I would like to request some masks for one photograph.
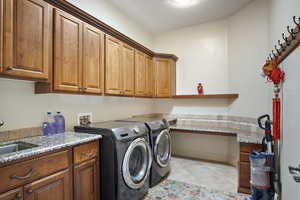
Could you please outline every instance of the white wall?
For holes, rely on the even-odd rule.
[[[258,117],[258,116],[266,113],[270,113],[271,105],[270,84],[266,84],[264,79],[260,75],[262,66],[264,63],[269,52],[269,0],[256,0],[231,17],[229,19],[228,45],[229,49],[229,84],[230,92],[235,92],[240,94],[240,96],[229,108],[229,115],[245,116],[250,117]]]
[[[154,43],[153,47],[155,51],[175,53],[179,58],[177,65],[177,94],[197,94],[196,86],[198,82],[204,83],[204,90],[206,94],[221,93],[239,93],[240,97],[235,101],[221,100],[156,100],[156,108],[157,112],[165,112],[191,114],[225,114],[250,117],[256,117],[270,111],[270,92],[269,87],[260,76],[261,68],[268,54],[269,40],[269,0],[256,0],[251,3],[232,16],[224,20],[217,21],[173,31],[154,37]]]
[[[0,78],[0,119],[6,121],[6,126],[0,131],[29,127],[40,126],[45,112],[61,110],[64,114],[66,118],[68,127],[72,127],[76,122],[76,117],[79,112],[93,112],[93,116],[94,121],[99,121],[122,118],[138,114],[147,114],[153,112],[152,107],[153,107],[152,100],[130,98],[90,96],[78,95],[55,94],[39,95],[35,95],[33,82],[12,80]],[[79,7],[128,36],[151,49],[152,41],[152,35],[139,26],[116,8],[104,0],[69,0],[69,2]]]
[[[152,49],[153,38],[152,34],[148,32],[142,27],[136,23],[111,3],[105,0],[66,0],[76,6],[92,15],[105,23],[111,26],[120,32],[149,48]]]
[[[153,46],[155,51],[173,53],[179,57],[176,70],[177,76],[177,94],[197,94],[197,84],[200,82],[204,84],[204,93],[224,93],[228,91],[228,64],[227,57],[228,59],[227,46],[227,28],[228,30],[227,20],[222,20],[182,29],[162,34],[154,38],[154,42]]]
[[[40,126],[47,111],[62,111],[62,112],[66,118],[68,128],[72,128],[77,122],[77,114],[82,113],[93,113],[93,121],[101,121],[118,119],[122,118],[126,118],[133,115],[148,114],[153,113],[152,106],[153,104],[151,99],[116,97],[107,97],[83,95],[55,94],[34,94],[34,87],[33,82],[4,79],[0,78],[0,83],[0,119],[6,121],[6,126],[0,130],[9,130],[21,128],[34,127]]]
[[[295,183],[288,171],[288,166],[290,165],[295,167],[299,166],[300,162],[299,156],[300,152],[299,145],[300,137],[298,129],[299,129],[299,103],[300,97],[299,78],[300,70],[299,66],[300,60],[300,46],[280,65],[286,71],[286,80],[283,86],[283,97],[282,101],[283,113],[282,137],[281,162],[282,187],[283,193],[282,199],[284,200],[295,199],[300,196],[299,184]],[[283,32],[287,35],[286,26],[289,25],[292,27],[296,26],[293,24],[292,17],[295,16],[299,17],[300,0],[272,0],[270,3],[270,50],[274,48],[274,44],[277,44],[277,40],[280,39]]]
[[[204,84],[204,93],[226,93],[228,90],[228,75],[227,28],[228,30],[227,20],[217,21],[181,29],[165,33],[155,37],[153,46],[155,51],[160,52],[175,53],[179,58],[176,68],[176,86],[177,94],[197,94],[197,84],[200,82]],[[175,114],[227,114],[229,102],[226,100],[203,100],[195,99],[185,100],[157,99],[155,103],[156,112],[170,113]]]
[[[208,94],[217,93],[226,93],[228,90],[228,52],[227,41],[228,23],[226,19],[218,21],[202,24],[165,33],[155,37],[153,46],[155,51],[173,53],[179,57],[176,68],[176,86],[177,94],[197,94],[197,85],[200,81],[204,87],[204,93]],[[226,100],[206,100],[192,99],[188,100],[170,99],[157,99],[155,103],[156,112],[170,113],[175,114],[220,114],[227,115],[229,102]]]

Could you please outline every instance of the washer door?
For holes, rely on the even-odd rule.
[[[157,137],[155,143],[154,150],[154,154],[155,160],[160,167],[166,167],[168,164],[170,160],[171,156],[171,138],[168,130],[163,130]]]
[[[131,143],[126,152],[123,161],[122,169],[124,181],[130,188],[135,189],[141,188],[144,184],[148,177],[150,173],[150,169],[152,164],[152,158],[151,149],[147,141],[143,138],[138,138]]]

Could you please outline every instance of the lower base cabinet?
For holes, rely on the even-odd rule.
[[[74,200],[98,200],[99,198],[99,163],[96,159],[92,159],[94,160],[87,161],[80,164],[74,167]]]
[[[249,157],[251,152],[253,151],[257,151],[259,152],[263,150],[263,146],[260,144],[244,143],[240,143],[240,150],[239,167],[239,177],[238,192],[241,193],[251,194],[250,178],[250,172],[251,174],[250,165],[250,161]]]
[[[92,142],[79,145],[73,148],[64,149],[58,152],[50,153],[46,155],[28,159],[11,165],[0,167],[0,179],[6,181],[0,181],[0,200],[81,200],[100,200],[100,194],[99,161],[98,157],[99,153],[99,141]],[[23,165],[23,169],[19,167]],[[28,171],[27,168],[32,170]]]

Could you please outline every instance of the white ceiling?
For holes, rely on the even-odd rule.
[[[231,15],[236,12],[247,4],[253,0],[191,0],[198,3],[189,7],[177,7],[168,3],[169,0],[106,0],[113,4],[130,17],[149,31],[155,34],[198,24],[223,18],[227,17]]]

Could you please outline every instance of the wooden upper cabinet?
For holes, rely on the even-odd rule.
[[[48,79],[50,64],[50,47],[52,39],[50,28],[52,13],[49,4],[42,0],[1,0],[1,9],[3,9],[1,20],[3,24],[3,44],[2,69],[2,74],[9,76],[28,79],[42,79],[46,80]]]
[[[3,13],[4,15],[3,4],[4,6],[3,2],[5,1],[1,0],[0,1],[0,73],[2,72],[3,68],[3,24],[4,20]]]
[[[176,87],[175,88],[176,82],[176,74],[175,70],[176,66],[174,61],[170,59],[162,58],[155,58],[155,96],[158,97],[171,97],[176,94],[175,93]]]
[[[88,24],[84,24],[83,53],[83,80],[82,78],[83,84],[83,88],[84,92],[89,93],[94,93],[98,94],[103,93],[104,87],[104,33],[98,29]]]
[[[135,50],[131,46],[124,44],[123,45],[123,50],[122,48],[123,54],[122,60],[123,82],[123,89],[124,95],[131,96],[135,95],[134,94],[135,83],[134,82],[135,65],[134,56]]]
[[[146,56],[145,54],[141,52],[136,50],[135,55],[135,95],[138,96],[146,96]]]
[[[71,174],[69,170],[69,169],[62,171],[34,182],[24,186],[24,200],[71,200],[72,198],[72,187]]]
[[[59,10],[55,9],[55,29],[54,52],[54,90],[59,90],[66,91],[77,92],[82,90],[81,86],[82,74],[82,49],[83,27],[83,22],[73,16]]]
[[[105,77],[105,93],[107,94],[118,95],[122,94],[123,89],[123,85],[122,64],[122,42],[112,37],[107,35],[106,38],[106,59],[105,72],[106,70]]]
[[[154,73],[153,58],[149,56],[146,56],[146,96],[151,97],[155,96],[154,95],[154,85],[155,87],[154,80]]]
[[[2,194],[0,194],[0,200],[23,200],[23,188],[21,187],[16,189],[15,189]]]

